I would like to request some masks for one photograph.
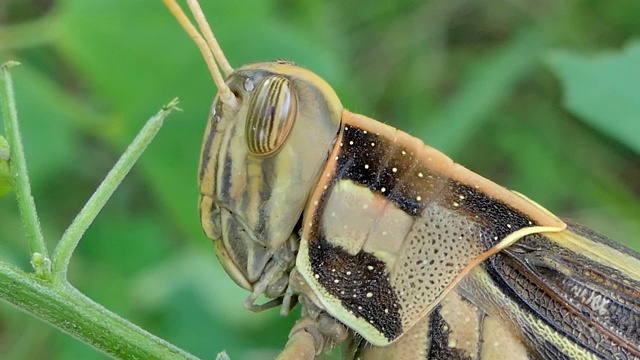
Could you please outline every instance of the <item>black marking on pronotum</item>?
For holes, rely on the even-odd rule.
[[[510,234],[520,229],[537,225],[537,223],[520,212],[504,203],[490,197],[474,188],[461,183],[453,179],[449,179],[449,188],[451,192],[452,199],[448,203],[452,209],[470,213],[470,215],[476,215],[479,222],[483,225],[483,229],[480,234],[483,246],[487,249],[493,246]],[[457,206],[451,206],[454,202]]]
[[[411,155],[404,158],[393,153],[400,154],[403,150],[399,144],[393,144],[390,140],[359,128],[349,126],[344,128],[341,150],[337,155],[337,169],[335,181],[344,179],[351,180],[366,187],[375,192],[384,196],[405,212],[413,216],[418,216],[424,207],[424,203],[420,202],[414,192],[410,182],[406,181],[407,171],[415,167],[416,161]],[[424,188],[424,182],[420,185]]]
[[[419,216],[435,197],[447,199],[443,205],[453,210],[464,211],[477,218],[488,230],[482,234],[485,248],[490,248],[509,234],[524,227],[535,226],[535,222],[517,210],[487,195],[472,187],[431,171],[427,165],[423,164],[411,150],[398,143],[394,143],[389,139],[363,129],[351,126],[346,126],[343,133],[342,145],[336,159],[336,174],[334,181],[345,179],[351,180],[383,196],[408,214],[414,216]]]
[[[438,359],[471,359],[470,355],[465,357],[464,352],[454,346],[450,346],[450,342],[449,337],[451,330],[449,325],[440,314],[442,306],[438,305],[429,316],[429,334],[428,339],[430,339],[429,353],[426,358],[435,360]]]
[[[372,325],[390,341],[394,340],[403,333],[398,299],[389,282],[385,263],[371,254],[361,251],[355,255],[351,255],[339,247],[332,246],[322,235],[309,244],[309,258],[314,277],[331,295],[339,299],[343,307],[350,311],[354,316],[362,318]]]

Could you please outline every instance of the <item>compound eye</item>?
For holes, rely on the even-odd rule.
[[[249,152],[254,155],[264,157],[275,155],[287,138],[297,114],[297,98],[290,81],[282,75],[269,75],[259,83],[254,91],[250,100],[245,131]]]

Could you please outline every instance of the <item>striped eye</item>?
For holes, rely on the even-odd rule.
[[[288,79],[280,75],[270,75],[261,81],[257,86],[250,100],[245,131],[249,152],[254,155],[264,157],[274,155],[284,143],[291,129],[297,113],[297,98]]]

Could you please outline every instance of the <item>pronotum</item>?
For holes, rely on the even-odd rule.
[[[523,195],[508,190],[453,162],[445,155],[401,131],[345,109],[333,89],[317,75],[286,60],[248,64],[235,69],[229,66],[196,0],[187,1],[200,30],[194,27],[174,0],[164,1],[201,50],[218,89],[204,135],[199,174],[201,222],[205,232],[214,242],[217,255],[228,274],[239,285],[251,292],[244,307],[256,311],[279,306],[284,315],[298,302],[303,306],[302,318],[292,329],[289,340],[278,359],[310,358],[341,345],[345,359],[523,359],[538,358],[553,359],[640,358],[640,256],[585,227],[560,219]],[[260,304],[255,303],[261,294],[273,300]]]

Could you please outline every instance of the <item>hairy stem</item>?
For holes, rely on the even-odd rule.
[[[71,256],[82,236],[119,185],[162,126],[163,121],[170,112],[175,109],[178,101],[174,99],[147,122],[114,166],[109,172],[103,181],[64,233],[54,252],[53,261],[53,275],[56,280],[64,279]]]
[[[0,67],[0,100],[5,126],[6,136],[10,150],[10,169],[12,176],[12,181],[17,197],[19,210],[31,253],[35,260],[31,262],[37,274],[42,277],[47,278],[50,274],[50,266],[48,255],[30,186],[23,146],[19,128],[12,79],[8,71],[9,67],[19,64],[15,62],[7,62]]]
[[[145,331],[137,326],[111,312],[89,299],[65,281],[53,283],[24,272],[14,266],[0,262],[0,297],[29,313],[106,353],[117,358],[138,359],[197,359],[194,356]]]

